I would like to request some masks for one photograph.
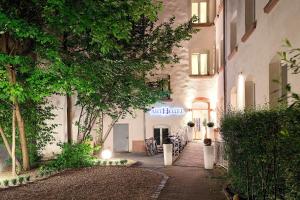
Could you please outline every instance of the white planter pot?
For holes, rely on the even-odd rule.
[[[173,165],[172,164],[173,161],[172,156],[172,148],[173,148],[172,144],[163,144],[164,161],[164,165],[167,166]]]
[[[211,140],[214,141],[215,140],[214,135],[214,129],[215,128],[211,127],[206,128],[208,129],[207,138],[213,139]]]
[[[214,146],[204,146],[204,168],[207,169],[213,169],[214,163]]]

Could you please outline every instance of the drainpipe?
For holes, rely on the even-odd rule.
[[[146,114],[144,110],[143,113],[143,120],[144,124],[142,125],[144,125],[143,127],[144,131],[143,129],[144,135],[144,141],[146,138]]]
[[[225,0],[223,0],[223,53],[224,51],[223,56],[223,73],[224,73],[223,78],[224,84],[223,82],[224,88],[223,87],[224,93],[224,113],[228,112],[227,111],[227,85],[226,78],[227,80],[226,69],[226,64],[227,66],[226,59],[226,16],[227,10],[226,12],[227,6],[226,8],[227,1]]]

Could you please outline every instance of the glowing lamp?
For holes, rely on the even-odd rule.
[[[110,159],[112,156],[112,152],[108,149],[104,150],[103,150],[101,154],[102,159]]]

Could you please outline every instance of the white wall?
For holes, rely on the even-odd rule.
[[[237,86],[238,80],[238,75],[242,72],[245,77],[253,76],[256,84],[256,101],[257,105],[262,105],[268,102],[269,94],[269,64],[274,56],[282,49],[283,41],[287,37],[295,47],[300,47],[299,26],[300,12],[300,0],[279,1],[278,3],[269,14],[264,13],[263,8],[267,4],[268,0],[256,0],[256,12],[257,26],[246,42],[242,42],[241,39],[245,31],[244,18],[244,1],[230,1],[229,7],[236,6],[231,2],[235,2],[238,9],[237,13],[238,25],[238,52],[229,60],[227,60],[227,91],[229,91],[235,86]],[[297,76],[289,74],[288,78],[288,82],[292,83],[292,88],[300,93],[300,85],[299,78]],[[229,31],[227,36],[227,53],[229,53]],[[231,12],[230,7],[228,11],[227,19],[230,20]],[[230,92],[227,92],[227,99],[230,99]],[[229,21],[226,26],[229,27]]]

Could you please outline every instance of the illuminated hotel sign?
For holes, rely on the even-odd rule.
[[[185,110],[183,108],[177,107],[155,107],[153,108],[149,111],[150,115],[161,116],[167,116],[178,115],[176,116],[180,115],[184,115],[185,114]]]

